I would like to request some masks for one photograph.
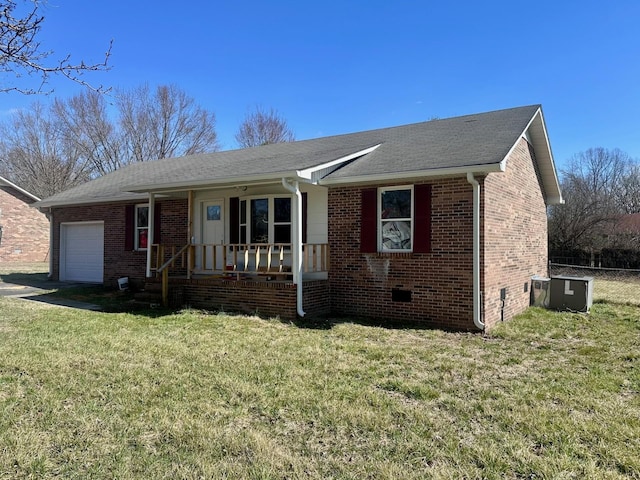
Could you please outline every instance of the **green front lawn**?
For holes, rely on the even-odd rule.
[[[0,478],[249,478],[253,479],[342,478],[360,479],[409,478],[640,478],[640,306],[597,303],[589,316],[532,310],[494,330],[488,337],[435,330],[387,329],[345,322],[314,329],[243,316],[209,315],[195,310],[155,316],[93,312],[55,307],[25,300],[0,298]]]

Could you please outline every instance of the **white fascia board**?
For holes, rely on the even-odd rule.
[[[40,198],[23,189],[12,182],[1,176],[0,177],[0,185],[4,185],[14,189],[36,201],[40,201]]]
[[[524,137],[527,142],[531,143],[530,139],[530,135],[528,133],[530,127],[540,112],[540,107],[536,112],[531,118],[518,138],[511,147],[505,156],[500,163],[502,168],[502,171],[506,171],[506,166],[507,160],[511,155],[515,149],[518,145],[520,139]]]
[[[465,175],[470,172],[476,174],[485,174],[504,171],[502,162],[483,165],[472,165],[460,167],[443,168],[427,170],[412,171],[388,173],[384,174],[363,175],[331,179],[331,178],[318,181],[320,185],[331,185],[386,182],[400,180],[435,177]]]
[[[533,147],[536,154],[536,158],[544,162],[538,162],[544,187],[547,194],[546,202],[551,205],[564,203],[561,192],[548,136],[541,108],[538,108],[525,128],[521,136],[525,138]],[[518,142],[516,142],[512,147],[502,162],[506,165],[507,159],[516,147]],[[550,186],[554,191],[548,191]]]
[[[326,163],[322,164],[309,168],[297,171],[298,178],[312,179],[313,173],[329,168],[333,167],[370,153],[378,148],[381,144],[381,143],[365,149],[331,161]]]
[[[540,128],[542,131],[545,145],[544,149],[550,163],[550,167],[546,173],[546,175],[550,178],[557,189],[557,195],[550,196],[548,200],[550,204],[564,204],[564,201],[560,187],[560,183],[557,175],[554,158],[551,149],[551,147],[541,108],[537,111],[540,119]]]
[[[281,183],[281,178],[293,178],[302,181],[309,179],[299,178],[297,171],[285,171],[283,172],[276,172],[257,175],[251,175],[213,179],[205,179],[194,181],[186,181],[172,183],[160,184],[135,185],[122,187],[121,191],[139,193],[181,191],[220,187],[225,187],[241,185],[250,185],[263,183]]]
[[[138,201],[145,198],[139,194],[133,194],[129,195],[122,195],[114,198],[113,196],[75,199],[56,201],[39,201],[31,205],[36,208],[65,207],[66,206],[76,206],[123,202]]]

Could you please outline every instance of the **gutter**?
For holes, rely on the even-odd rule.
[[[4,185],[14,189],[27,196],[37,202],[41,201],[41,199],[20,187],[15,184],[12,182],[1,176],[0,177],[0,185]]]
[[[296,285],[296,303],[297,313],[300,317],[304,317],[305,313],[303,309],[303,295],[302,272],[302,207],[302,195],[299,189],[299,182],[296,180],[292,186],[283,176],[282,181],[283,187],[296,196],[294,214],[295,212],[295,223],[294,237],[292,243],[292,266],[293,280]]]
[[[140,185],[135,184],[123,186],[119,191],[123,192],[143,193],[152,191],[155,192],[167,192],[214,188],[225,187],[231,187],[239,185],[265,184],[276,183],[280,178],[297,176],[297,170],[287,170],[278,172],[258,174],[259,175],[244,175],[220,178],[216,179],[206,178],[164,183],[159,183]]]
[[[480,184],[475,178],[472,172],[467,172],[467,181],[473,186],[473,317],[474,325],[479,329],[484,331],[485,325],[482,320],[481,315],[481,302],[480,279]]]
[[[317,183],[324,186],[333,185],[375,183],[409,179],[441,177],[456,176],[468,173],[471,167],[478,173],[504,172],[507,164],[504,160],[499,163],[490,163],[482,165],[468,165],[456,167],[452,167],[436,168],[428,170],[416,170],[400,172],[350,176],[346,177],[333,178],[330,176],[321,180]]]

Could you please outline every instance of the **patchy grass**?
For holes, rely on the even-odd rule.
[[[189,311],[155,317],[53,308],[25,300],[0,298],[0,478],[409,478],[640,478],[640,309],[634,306],[597,303],[589,316],[533,310],[495,329],[489,337],[432,330],[393,330],[344,322],[325,329],[306,329],[272,320]]]
[[[629,278],[622,280],[618,280],[599,278],[594,279],[594,301],[599,301],[634,304],[640,306],[640,277],[638,278]]]

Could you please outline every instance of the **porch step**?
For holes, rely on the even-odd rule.
[[[134,301],[139,304],[144,304],[150,307],[156,307],[162,305],[162,284],[158,282],[146,282],[143,290],[135,293],[134,296]],[[184,300],[184,289],[180,286],[170,285],[169,290],[169,306],[172,308],[178,308],[183,306]]]

